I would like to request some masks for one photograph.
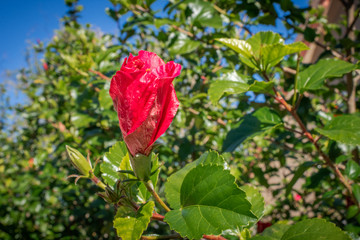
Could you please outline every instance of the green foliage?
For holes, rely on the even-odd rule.
[[[102,163],[100,168],[102,173],[102,176],[107,184],[111,186],[113,186],[117,180],[120,176],[121,175],[117,172],[120,170],[131,170],[130,166],[129,157],[129,156],[126,145],[124,142],[118,142],[112,146],[109,150],[109,152],[105,154],[103,163]],[[121,166],[125,166],[122,169]]]
[[[344,115],[340,116],[336,116],[323,127],[325,128],[316,128],[316,131],[325,136],[333,140],[348,144],[360,145],[360,117],[356,115]]]
[[[121,214],[117,214],[114,219],[114,227],[116,230],[119,237],[124,240],[135,240],[140,239],[141,235],[146,229],[150,221],[153,211],[155,205],[153,201],[149,201],[138,209],[135,213],[133,213],[129,216],[121,216]]]
[[[206,152],[201,155],[199,159],[187,165],[183,168],[170,176],[165,184],[165,191],[166,197],[168,202],[172,208],[177,209],[181,207],[180,198],[179,199],[182,184],[187,174],[194,168],[199,165],[206,165],[210,164],[215,165],[215,164],[223,166],[225,162],[222,156],[219,156],[218,152],[211,151],[210,152]]]
[[[200,239],[203,234],[212,234],[217,235],[227,229],[237,229],[247,225],[256,218],[251,211],[251,204],[246,198],[246,194],[236,186],[234,177],[220,166],[207,164],[209,165],[198,165],[186,174],[182,183],[180,193],[176,198],[180,200],[180,208],[168,212],[165,216],[165,221],[169,223],[170,227],[178,232],[184,237]]]
[[[243,40],[232,39],[228,39],[222,38],[217,40],[239,53],[241,61],[250,67],[260,71],[268,71],[272,67],[279,63],[283,58],[285,56],[291,54],[300,52],[309,49],[304,43],[299,42],[291,44],[285,45],[283,40],[279,34],[270,31],[268,32],[260,32],[245,41]]]
[[[266,132],[281,125],[282,123],[281,119],[278,114],[274,111],[266,107],[264,107],[259,109],[253,113],[245,116],[244,118],[240,120],[236,128],[231,130],[224,141],[223,146],[223,151],[233,151],[243,142],[247,139]]]
[[[109,79],[120,67],[121,59],[142,49],[155,52],[167,62],[175,60],[183,66],[182,74],[173,82],[181,105],[172,125],[160,140],[162,144],[152,156],[152,182],[162,198],[164,189],[167,201],[173,210],[165,215],[172,228],[187,236],[201,238],[202,234],[221,234],[230,239],[242,237],[248,239],[256,229],[255,224],[263,215],[273,223],[283,220],[295,222],[293,226],[276,223],[254,239],[296,239],[295,235],[311,239],[312,234],[322,234],[327,238],[349,239],[346,235],[333,225],[322,220],[303,220],[313,216],[320,216],[355,235],[360,233],[358,210],[356,200],[360,202],[358,142],[358,87],[351,87],[350,80],[358,77],[359,46],[356,41],[357,31],[346,34],[347,22],[329,23],[321,9],[300,9],[291,1],[224,1],[168,1],[160,15],[153,0],[110,0],[106,12],[119,28],[118,34],[99,33],[77,23],[81,9],[76,0],[66,0],[70,10],[63,19],[63,27],[56,32],[50,43],[33,44],[33,59],[28,67],[19,71],[19,88],[27,98],[21,106],[7,106],[1,90],[0,99],[0,196],[0,239],[68,239],[103,238],[116,239],[113,223],[114,208],[118,209],[115,226],[122,236],[137,240],[148,226],[146,233],[164,235],[171,234],[170,226],[149,219],[153,211],[163,214],[162,209],[149,200],[151,196],[142,182],[123,182],[134,179],[126,148],[121,139],[117,116],[108,93]],[[95,167],[94,174],[110,186],[108,190],[120,202],[108,204],[94,194],[100,190],[88,180],[80,179],[76,185],[66,180],[66,176],[76,173],[65,153],[65,145],[89,152],[93,163],[105,155],[103,162]],[[317,41],[313,27],[321,26],[324,42],[309,45],[326,46],[319,59],[311,59],[317,64],[305,65],[293,55],[308,48],[301,42],[286,44],[297,36],[308,41]],[[350,182],[354,198],[325,163],[317,147],[304,134],[294,115],[300,119],[321,150]],[[258,24],[275,25],[283,24],[288,31],[282,36],[272,32],[251,33]],[[125,204],[130,196],[142,208],[136,212]],[[262,198],[257,189],[267,192],[268,205],[264,207]],[[7,125],[3,119],[9,118],[9,111],[17,117]],[[286,101],[291,109],[290,113],[279,101]],[[290,193],[298,194],[303,198],[296,200]],[[209,149],[227,151],[223,155]],[[47,63],[48,69],[41,68],[41,63]],[[295,88],[300,95],[293,96]],[[218,188],[210,186],[220,184]]]
[[[344,76],[343,75],[346,73],[353,71],[356,67],[356,66],[352,64],[345,61],[333,59],[323,59],[316,63],[310,66],[303,71],[299,72],[298,89],[302,92],[309,90],[314,90],[323,88],[325,79]]]
[[[238,74],[234,71],[233,72],[224,74],[224,75],[217,79],[210,86],[208,91],[209,97],[213,104],[217,103],[223,95],[224,93],[231,94],[239,94],[251,91],[258,93],[265,93],[270,92],[273,86],[274,86],[274,82],[260,82],[255,80],[249,79],[249,77],[244,75]]]
[[[282,237],[281,240],[298,240],[306,238],[311,239],[317,239],[340,240],[350,240],[350,237],[340,229],[333,224],[321,219],[308,219],[310,220],[305,220],[294,225],[287,230]]]

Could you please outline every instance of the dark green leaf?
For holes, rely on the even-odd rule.
[[[200,157],[200,158],[193,162],[188,164],[180,170],[170,176],[165,184],[165,192],[166,198],[168,202],[172,208],[176,209],[180,208],[180,191],[182,183],[184,179],[188,172],[200,164],[205,165],[209,164],[213,164],[224,165],[225,163],[223,157],[216,152],[214,151],[204,152]]]
[[[357,179],[355,178],[359,177],[360,173],[360,168],[359,164],[352,160],[350,160],[349,162],[348,160],[345,170],[345,174],[351,179]]]
[[[286,191],[285,195],[287,196],[291,192],[292,188],[300,177],[302,177],[304,173],[308,168],[312,167],[315,163],[311,161],[309,161],[300,165],[294,174],[293,178],[292,179],[289,184],[288,183],[286,187]]]
[[[172,56],[184,54],[189,53],[193,51],[198,48],[201,44],[202,43],[198,41],[194,41],[190,39],[185,35],[180,33],[176,40],[169,49],[169,51]]]
[[[279,240],[284,234],[284,233],[292,226],[282,222],[277,222],[277,223],[265,229],[263,233],[260,234],[262,235],[257,235],[254,237],[250,239],[252,240]]]
[[[306,239],[310,240],[314,239],[319,240],[321,239],[326,240],[350,240],[349,236],[334,224],[323,219],[308,219],[310,220],[305,220],[295,224],[288,229],[284,234],[280,240],[302,240]]]
[[[358,184],[354,184],[353,183],[352,188],[355,198],[358,199],[356,200],[360,202],[360,185]]]
[[[225,74],[212,83],[208,91],[209,97],[213,104],[216,104],[223,95],[224,93],[233,94],[238,94],[242,93],[247,92],[250,86],[246,83],[249,81],[249,77],[244,75],[237,74],[235,70],[233,72]]]
[[[218,28],[222,27],[222,20],[220,16],[220,13],[216,11],[211,3],[201,0],[189,0],[185,2],[188,3],[188,6],[192,12],[190,19],[192,25],[199,25],[204,27],[207,26],[211,27]]]
[[[324,80],[328,78],[340,77],[349,72],[353,71],[357,67],[352,64],[345,61],[334,59],[323,59],[312,65],[303,71],[299,73],[298,85],[298,89],[302,92],[309,90],[314,90],[322,88]]]
[[[341,116],[337,116],[327,123],[324,128],[321,129],[319,128],[314,129],[321,134],[333,140],[344,143],[354,145],[360,145],[360,117],[356,115],[343,115]]]
[[[169,212],[165,215],[165,221],[169,224],[171,228],[180,233],[183,237],[187,237],[191,239],[197,239],[201,238],[203,234],[218,235],[224,230],[240,228],[247,225],[256,218],[250,210],[252,205],[247,201],[245,192],[238,188],[235,183],[235,179],[228,170],[224,170],[222,166],[212,165],[199,165],[187,173],[182,183],[180,194],[180,209],[176,209]]]
[[[282,121],[279,115],[274,111],[266,107],[264,107],[259,109],[253,113],[244,117],[240,121],[237,128],[231,130],[226,137],[223,144],[223,151],[228,152],[234,151],[241,143],[247,139],[255,136],[265,132],[274,128],[282,124]]]

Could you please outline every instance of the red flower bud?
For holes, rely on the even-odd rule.
[[[180,74],[181,69],[181,65],[171,61],[165,64],[162,59],[154,53],[145,51],[139,51],[139,56],[133,56],[130,54],[129,58],[125,58],[124,62],[120,70],[112,78],[109,92],[118,115],[120,128],[125,142],[132,156],[139,154],[147,155],[151,152],[153,143],[165,132],[171,123],[177,111],[179,104],[172,82],[174,78]]]
[[[48,64],[45,62],[43,62],[43,69],[46,71],[48,71]]]

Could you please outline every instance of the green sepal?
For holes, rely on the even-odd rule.
[[[140,154],[136,154],[135,156],[130,156],[130,160],[132,168],[134,171],[135,176],[140,180],[142,181],[146,181],[150,180],[151,172],[151,154],[148,156]]]

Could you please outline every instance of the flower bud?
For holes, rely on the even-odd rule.
[[[69,156],[73,165],[82,175],[86,177],[90,177],[90,172],[92,171],[92,167],[90,161],[89,161],[77,150],[67,145],[66,146],[67,152]]]
[[[151,154],[148,156],[140,154],[136,154],[135,156],[131,156],[130,154],[130,162],[133,169],[135,175],[139,180],[143,181],[147,181],[150,179],[151,171]]]

